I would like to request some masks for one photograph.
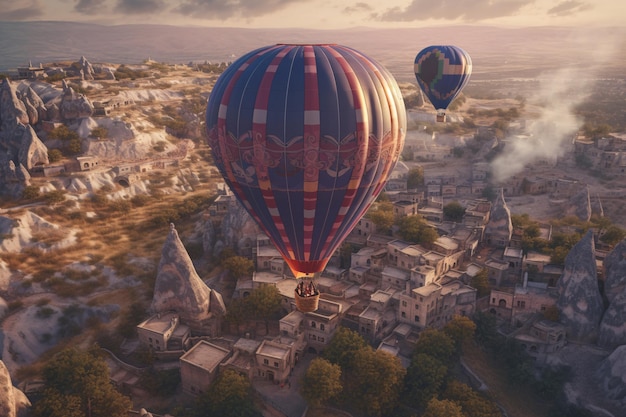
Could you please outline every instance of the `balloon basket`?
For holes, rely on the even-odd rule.
[[[444,114],[437,114],[436,117],[436,121],[439,122],[445,122],[446,120],[446,115]]]
[[[313,312],[317,310],[319,302],[320,294],[318,291],[317,294],[308,296],[300,296],[295,289],[294,294],[296,306],[298,310],[304,313]]]

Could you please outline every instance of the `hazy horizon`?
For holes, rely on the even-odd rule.
[[[617,27],[591,31],[580,28],[552,26],[548,27],[510,28],[481,25],[436,26],[416,29],[399,28],[395,29],[357,28],[338,30],[225,28],[191,27],[152,24],[111,26],[78,22],[0,22],[0,48],[3,52],[0,62],[0,70],[8,70],[31,63],[35,66],[62,61],[76,61],[83,55],[92,63],[138,64],[150,58],[158,62],[181,64],[192,62],[230,62],[251,49],[275,43],[340,43],[360,50],[389,68],[400,81],[414,81],[412,63],[416,54],[421,48],[434,44],[456,44],[468,51],[474,62],[473,80],[494,76],[536,77],[543,71],[565,66],[597,66],[588,50],[610,49],[614,58],[603,58],[602,66],[607,74],[619,74],[626,56],[626,29]]]

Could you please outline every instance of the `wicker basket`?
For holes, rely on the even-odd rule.
[[[298,310],[305,313],[312,312],[317,310],[320,296],[320,294],[318,291],[315,295],[303,297],[299,295],[295,289],[294,291],[294,295],[296,306]]]
[[[444,122],[446,121],[446,117],[445,113],[443,114],[437,114],[436,117],[436,121],[439,122]]]

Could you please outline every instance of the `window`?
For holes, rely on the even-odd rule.
[[[275,361],[274,363],[274,367],[277,368],[279,367],[279,363]]]
[[[416,314],[414,319],[416,323],[419,323],[420,321],[420,319],[418,315],[417,316]]]
[[[405,307],[407,306],[407,302],[406,301],[402,301],[402,306]]]
[[[325,325],[324,324],[320,324],[320,330],[324,331],[325,329]]]
[[[263,361],[264,365],[269,365],[269,360],[268,359],[264,359]]]
[[[316,328],[316,324],[313,320],[311,323],[311,327],[314,328]]]
[[[406,318],[406,312],[402,311],[401,313],[401,317],[404,318]]]
[[[321,342],[324,342],[324,338],[319,338],[320,343]]]

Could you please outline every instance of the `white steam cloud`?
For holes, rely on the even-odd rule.
[[[578,129],[582,126],[582,121],[573,112],[574,108],[585,100],[591,94],[597,67],[608,60],[614,50],[613,43],[605,39],[602,43],[594,43],[593,48],[586,48],[581,44],[581,50],[588,50],[593,51],[595,68],[564,68],[541,77],[536,96],[528,99],[528,103],[538,104],[543,110],[541,115],[527,126],[527,132],[531,137],[515,138],[510,138],[503,151],[492,163],[492,174],[496,182],[501,182],[523,171],[527,165],[535,161],[550,158],[550,159],[562,156],[566,150],[566,143],[571,142]]]
[[[527,132],[531,137],[518,138],[514,139],[510,138],[503,151],[492,163],[492,171],[494,178],[497,182],[503,181],[524,170],[527,164],[537,160],[562,156],[565,150],[564,144],[571,139],[581,124],[581,122],[573,113],[574,107],[582,102],[590,93],[590,81],[582,82],[572,69],[564,69],[558,71],[548,78],[541,79],[537,97],[528,101],[539,102],[544,109],[538,119],[534,120],[528,127]]]

